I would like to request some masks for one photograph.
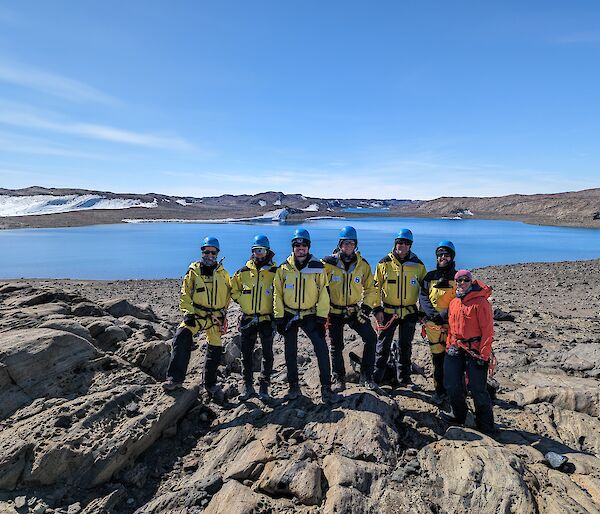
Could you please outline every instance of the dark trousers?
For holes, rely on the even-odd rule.
[[[491,432],[494,428],[494,423],[491,399],[487,389],[488,364],[472,357],[462,350],[452,347],[451,351],[447,353],[444,362],[444,374],[445,386],[454,415],[459,423],[464,423],[467,415],[467,410],[465,379],[465,373],[468,378],[468,388],[473,398],[475,407],[475,418],[478,429]]]
[[[176,330],[173,342],[173,347],[167,373],[167,378],[171,378],[175,382],[182,382],[184,381],[191,354],[193,342],[193,336],[191,331],[185,327],[181,327]],[[222,351],[222,347],[208,344],[204,368],[204,384],[206,388],[215,385],[217,381],[217,370],[220,363]]]
[[[364,346],[361,364],[361,379],[366,380],[372,380],[375,357],[375,350],[377,342],[377,336],[370,322],[360,323],[355,315],[349,318],[332,314],[330,317],[330,325],[329,332],[331,340],[331,358],[334,377],[344,381],[346,373],[343,356],[344,342],[343,335],[344,325],[346,324],[360,336],[364,342]]]
[[[240,331],[241,335],[241,348],[243,360],[243,379],[246,384],[253,384],[253,354],[258,335],[260,337],[262,352],[262,372],[260,378],[260,384],[270,384],[270,379],[273,368],[273,329],[271,320],[266,320],[248,327]]]
[[[441,352],[443,353],[432,354],[433,372],[434,384],[436,393],[441,395],[446,394],[446,390],[444,384],[444,370],[445,352]]]
[[[397,327],[398,328],[399,338],[400,362],[400,380],[403,382],[410,382],[411,366],[412,342],[416,326],[416,320],[412,315],[410,318],[398,319],[393,322],[386,330],[380,332],[377,340],[375,366],[374,381],[380,384],[383,377],[389,359],[391,344]],[[384,313],[384,325],[391,319],[392,315]]]
[[[301,328],[311,341],[317,358],[320,380],[322,386],[330,387],[331,381],[331,371],[328,351],[323,328],[317,324],[315,315],[309,315],[298,321],[293,323],[284,335],[285,357],[289,387],[294,388],[299,386],[298,371],[297,349],[298,337],[298,329]]]

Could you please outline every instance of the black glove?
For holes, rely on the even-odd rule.
[[[196,325],[196,316],[193,314],[187,314],[184,316],[184,320],[183,320],[185,325],[191,327],[195,327]]]
[[[442,315],[438,313],[437,313],[429,319],[437,325],[442,325],[446,322],[445,321]]]
[[[281,319],[277,319],[276,322],[276,328],[277,332],[281,335],[285,335],[286,331],[286,322],[283,318]]]
[[[316,321],[317,325],[324,327],[325,327],[326,323],[327,323],[327,319],[326,317],[316,316]]]
[[[360,312],[358,314],[358,321],[361,323],[366,323],[370,321],[369,317],[372,311],[372,309],[369,305],[362,304],[360,308]]]

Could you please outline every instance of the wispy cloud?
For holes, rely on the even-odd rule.
[[[0,60],[0,82],[4,82],[13,84],[31,89],[72,101],[81,102],[90,102],[106,104],[115,104],[120,103],[116,99],[84,83],[63,76],[39,69],[19,64],[14,63],[4,60]]]
[[[86,138],[113,142],[131,145],[181,151],[186,150],[191,150],[195,148],[193,144],[180,137],[135,132],[104,125],[86,123],[52,120],[29,111],[9,110],[2,110],[0,114],[0,123],[30,129],[43,130]]]
[[[600,31],[582,31],[563,35],[556,38],[556,42],[560,44],[577,44],[596,43],[600,43]]]

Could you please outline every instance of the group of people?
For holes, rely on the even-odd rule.
[[[191,354],[194,335],[203,330],[208,343],[204,369],[204,386],[210,398],[223,397],[216,375],[222,352],[222,337],[227,330],[226,311],[231,300],[239,304],[242,312],[239,326],[243,369],[242,402],[257,395],[262,401],[269,401],[270,378],[273,370],[273,340],[275,331],[283,336],[289,389],[284,400],[292,401],[301,395],[298,371],[298,332],[300,327],[311,341],[317,361],[323,402],[333,404],[342,401],[340,394],[346,387],[346,370],[343,356],[345,324],[359,335],[364,344],[360,367],[360,385],[381,394],[380,386],[388,368],[394,335],[398,332],[396,376],[401,386],[411,386],[412,344],[417,322],[421,321],[431,350],[435,390],[431,400],[439,406],[448,400],[452,410],[445,416],[450,423],[464,424],[467,414],[467,387],[473,397],[477,427],[488,434],[494,431],[492,403],[487,387],[487,375],[492,356],[493,324],[492,309],[488,299],[492,290],[466,270],[455,270],[456,247],[450,240],[440,241],[436,248],[436,269],[427,272],[423,263],[412,250],[413,234],[408,228],[401,229],[395,237],[392,250],[378,263],[374,273],[358,250],[358,236],[354,227],[346,226],[340,232],[337,247],[331,255],[320,260],[310,253],[311,239],[305,228],[297,228],[291,237],[291,253],[280,266],[275,263],[268,237],[262,234],[254,237],[249,261],[231,277],[218,259],[220,248],[218,239],[209,235],[203,240],[201,260],[191,264],[183,280],[179,305],[184,317],[176,332],[164,388],[169,391],[182,387]],[[262,362],[258,394],[254,386],[253,352],[259,337],[262,348]],[[326,340],[327,328],[330,336],[330,349]]]

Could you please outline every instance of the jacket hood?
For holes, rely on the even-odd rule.
[[[492,293],[492,289],[480,280],[474,280],[471,291],[470,291],[462,298],[462,302],[481,297],[486,299],[490,297]]]

